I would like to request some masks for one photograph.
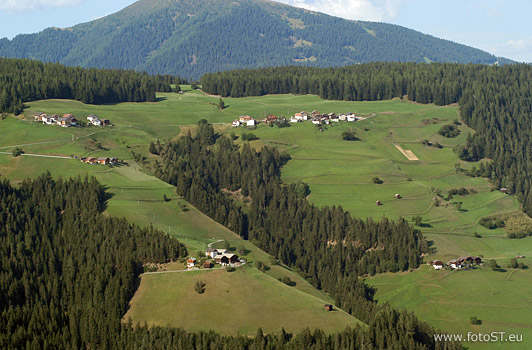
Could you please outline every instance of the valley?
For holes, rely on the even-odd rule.
[[[229,325],[206,315],[242,305],[247,318],[252,314],[261,315],[252,307],[259,302],[251,298],[248,305],[245,296],[264,288],[260,298],[284,307],[270,309],[264,328],[266,332],[279,331],[282,325],[270,321],[290,317],[307,320],[300,323],[286,321],[285,330],[294,331],[320,324],[319,319],[330,317],[326,331],[333,333],[360,322],[342,311],[327,313],[322,308],[324,303],[335,303],[332,299],[306,282],[294,271],[282,266],[269,263],[270,257],[266,253],[205,216],[175,194],[175,188],[155,178],[149,170],[156,158],[147,151],[150,142],[174,138],[190,131],[194,133],[198,119],[207,119],[219,133],[232,134],[253,133],[259,138],[248,143],[256,149],[266,146],[277,147],[291,155],[291,159],[282,169],[282,179],[288,183],[303,181],[310,185],[309,200],[319,206],[341,206],[357,217],[379,219],[384,216],[392,219],[422,216],[420,229],[428,240],[430,254],[424,257],[424,262],[439,259],[446,261],[465,254],[480,255],[485,260],[496,259],[502,271],[492,271],[486,265],[472,271],[436,271],[425,265],[414,271],[366,276],[366,282],[377,288],[376,299],[413,311],[418,317],[445,331],[454,332],[502,330],[532,336],[524,302],[530,285],[531,269],[516,270],[505,267],[516,254],[525,254],[524,264],[531,266],[532,238],[508,239],[503,229],[490,230],[477,224],[482,217],[498,215],[521,215],[516,198],[496,190],[486,179],[468,177],[456,168],[469,169],[476,163],[459,161],[452,147],[465,143],[466,135],[475,131],[459,124],[460,136],[448,139],[438,134],[439,128],[458,119],[458,106],[421,105],[400,100],[369,102],[351,102],[322,100],[315,96],[274,95],[242,98],[223,98],[227,107],[221,111],[217,108],[218,98],[183,86],[184,94],[157,93],[157,102],[115,104],[96,106],[68,100],[45,100],[28,103],[23,117],[8,117],[0,122],[4,135],[0,141],[0,151],[10,152],[18,144],[27,153],[60,156],[114,156],[124,160],[129,164],[112,168],[84,164],[73,159],[41,158],[0,154],[0,174],[15,182],[38,175],[47,170],[55,177],[94,176],[105,185],[110,196],[105,215],[124,217],[142,226],[152,225],[179,239],[193,255],[210,243],[221,239],[228,241],[233,248],[243,244],[250,264],[232,273],[224,271],[198,272],[186,274],[144,275],[127,315],[135,323],[181,326],[191,330],[213,329],[226,334],[254,334],[261,318],[246,319],[247,328],[238,322]],[[321,129],[309,123],[299,123],[283,128],[260,125],[252,130],[230,127],[231,121],[239,115],[248,114],[259,119],[271,114],[288,116],[301,110],[327,112],[352,112],[376,116],[360,122],[332,124]],[[114,127],[56,128],[32,122],[32,113],[36,111],[61,114],[71,113],[83,119],[92,113],[111,120]],[[446,200],[447,191],[463,187],[474,191],[470,194]],[[198,278],[205,281],[208,289],[203,296],[192,292],[192,285]],[[212,291],[211,286],[221,288],[236,296],[228,302],[224,296]],[[197,313],[182,303],[184,299],[204,304]],[[343,141],[341,135],[345,131],[353,131],[360,141]],[[414,154],[419,160],[409,160],[396,148],[396,144]],[[284,275],[297,283],[293,288],[276,280]],[[264,273],[257,269],[256,261],[267,263],[271,268]],[[441,149],[421,144],[423,139],[442,144]],[[482,319],[482,325],[470,325],[471,315]],[[471,349],[480,348],[478,344],[467,343]],[[382,180],[381,184],[373,183],[374,176]],[[151,307],[160,311],[150,314]],[[245,284],[245,290],[234,287]],[[165,194],[170,202],[162,201]]]

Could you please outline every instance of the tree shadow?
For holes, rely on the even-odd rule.
[[[155,101],[156,102],[160,102],[168,100],[166,99],[168,98],[163,96],[161,97],[157,97]]]

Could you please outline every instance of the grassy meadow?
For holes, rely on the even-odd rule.
[[[310,328],[323,315],[321,308],[315,309],[314,302],[333,302],[326,294],[315,289],[288,268],[274,264],[265,274],[253,267],[257,260],[269,263],[267,254],[203,215],[176,195],[174,187],[157,179],[133,159],[132,151],[144,155],[147,166],[154,160],[147,152],[149,143],[157,139],[164,140],[195,129],[195,123],[203,118],[214,124],[217,132],[253,133],[260,139],[249,142],[253,147],[272,146],[289,153],[292,158],[281,172],[285,182],[302,180],[309,184],[311,192],[309,200],[320,206],[340,205],[355,216],[376,219],[421,216],[423,220],[420,229],[428,240],[431,250],[425,261],[440,259],[446,261],[464,254],[482,255],[485,259],[496,259],[502,269],[494,272],[485,267],[470,271],[435,271],[426,265],[412,272],[393,274],[389,273],[367,278],[367,282],[377,288],[377,299],[413,311],[422,319],[448,332],[486,332],[498,330],[524,334],[525,342],[532,343],[532,321],[526,314],[530,310],[532,269],[514,271],[506,267],[510,259],[519,253],[526,255],[525,264],[532,265],[532,238],[509,240],[502,229],[489,230],[477,224],[481,217],[496,215],[518,215],[519,207],[516,198],[493,190],[486,179],[467,177],[455,169],[457,163],[463,168],[471,168],[474,164],[459,161],[452,148],[463,143],[470,129],[460,124],[461,134],[455,138],[445,138],[437,134],[440,127],[458,118],[458,106],[441,107],[411,103],[399,100],[372,102],[324,101],[315,96],[280,95],[235,99],[223,98],[227,108],[219,112],[217,108],[219,98],[185,88],[185,94],[159,94],[156,103],[127,103],[99,106],[85,105],[77,101],[50,100],[28,103],[24,116],[0,120],[0,152],[10,152],[13,147],[21,145],[26,153],[65,156],[116,156],[127,161],[128,165],[111,168],[84,164],[72,159],[43,158],[0,154],[0,174],[16,182],[47,170],[55,176],[95,176],[108,187],[110,195],[106,215],[123,216],[140,225],[152,225],[180,239],[193,255],[219,239],[229,240],[231,247],[245,246],[248,266],[231,274],[221,271],[144,275],[127,315],[134,321],[184,326],[188,329],[212,328],[224,333],[252,334],[263,321],[265,330],[276,330],[272,320],[286,318],[282,313],[263,315],[251,305],[245,304],[242,295],[258,293],[262,309],[273,312],[278,306],[302,317]],[[311,111],[315,109],[321,112],[354,112],[368,118],[359,122],[332,124],[321,129],[308,122],[281,128],[260,125],[256,129],[232,128],[227,124],[240,115],[248,114],[256,118],[271,114],[288,116],[302,110]],[[61,114],[72,113],[82,120],[92,113],[111,120],[112,127],[61,128],[34,123],[30,117],[36,111]],[[242,323],[222,323],[215,317],[210,321],[204,318],[210,308],[230,308],[235,305],[256,315],[252,320],[239,313],[253,327],[249,329]],[[342,316],[330,323],[332,331],[354,323],[356,319]],[[448,190],[466,187],[475,193],[446,200]],[[205,295],[196,294],[191,287],[198,278],[208,283]],[[224,288],[238,297],[227,301],[208,287]],[[420,160],[410,162],[394,145],[413,152]],[[340,135],[345,131],[354,131],[360,141],[343,141]],[[296,281],[296,287],[289,287],[276,280],[285,275]],[[441,149],[420,144],[423,138],[444,145]],[[484,323],[474,326],[469,323],[470,316],[477,316]],[[288,319],[286,329],[297,329],[301,325]],[[470,348],[490,348],[485,344],[468,344]],[[439,205],[434,204],[439,190],[443,195]],[[379,177],[384,183],[373,184],[372,177]],[[274,298],[266,289],[275,290],[280,295]],[[195,313],[197,301],[201,301],[201,312]],[[301,298],[291,306],[288,299]],[[162,200],[164,194],[171,199],[168,203]],[[247,293],[238,293],[243,284]],[[393,197],[397,193],[401,195],[399,201]],[[501,348],[518,348],[502,344]]]

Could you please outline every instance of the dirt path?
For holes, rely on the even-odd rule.
[[[394,144],[394,145],[408,160],[412,161],[419,160],[417,156],[410,150],[405,150],[400,146],[398,144]]]
[[[40,157],[50,158],[67,159],[72,159],[71,157],[61,156],[44,155],[36,154],[28,154],[24,153],[26,154],[21,154],[21,156],[25,156]],[[0,154],[13,154],[10,152],[0,152]]]

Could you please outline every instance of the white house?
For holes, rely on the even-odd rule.
[[[449,266],[450,264],[451,268],[456,269],[462,269],[463,267],[463,265],[456,259],[452,259],[454,260],[449,261]]]
[[[436,260],[437,261],[433,261],[432,264],[435,270],[439,270],[443,269],[444,265],[444,263],[442,261]]]
[[[196,259],[192,257],[192,258],[187,259],[187,267],[190,268],[195,266]]]
[[[300,121],[301,120],[296,119],[295,117],[291,117],[290,119],[290,123],[296,123]]]
[[[216,249],[210,248],[208,249],[207,249],[205,253],[207,257],[214,258],[217,254],[218,256],[218,250]]]
[[[357,119],[354,113],[351,113],[346,116],[347,117],[347,121],[349,122],[353,122],[357,120]]]
[[[345,121],[347,119],[347,115],[345,114],[340,114],[339,116],[338,114],[338,119],[341,121]]]
[[[252,119],[249,119],[246,123],[247,126],[255,126],[257,124],[255,119],[251,118]]]
[[[239,127],[241,124],[239,120],[237,119],[236,119],[232,122],[232,126],[235,127]]]
[[[55,116],[43,116],[42,119],[43,124],[51,125],[56,123],[56,118],[53,117]]]

